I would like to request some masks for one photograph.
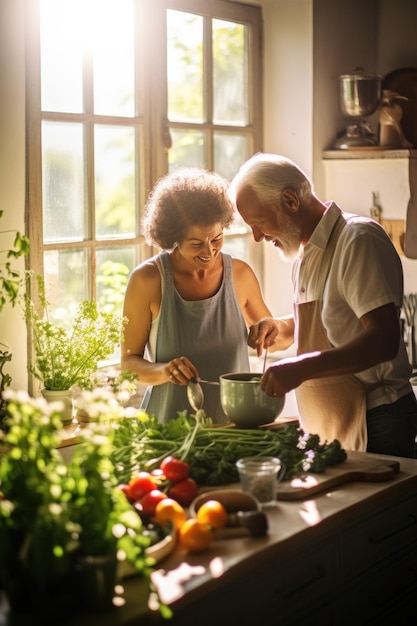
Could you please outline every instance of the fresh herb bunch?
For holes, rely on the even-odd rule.
[[[69,462],[65,463],[56,448],[59,442],[58,432],[62,425],[59,403],[48,403],[42,398],[32,399],[24,392],[7,391],[9,429],[0,446],[0,572],[4,588],[8,591],[16,572],[30,580],[31,591],[36,588],[42,591],[53,581],[62,576],[75,575],[81,557],[109,555],[119,559],[124,557],[147,580],[150,591],[155,592],[149,579],[155,565],[145,552],[151,540],[143,525],[140,517],[129,503],[120,488],[110,456],[113,445],[113,419],[119,415],[119,406],[104,399],[96,407],[102,418],[81,432],[81,441]],[[161,612],[167,609],[161,604]]]
[[[101,311],[96,301],[83,301],[78,307],[74,317],[69,314],[66,320],[61,323],[57,323],[51,320],[45,285],[43,277],[37,275],[38,296],[42,311],[40,315],[30,297],[25,298],[25,317],[33,338],[34,354],[34,363],[29,366],[30,371],[48,390],[67,390],[76,385],[85,389],[92,389],[92,376],[97,369],[99,362],[108,358],[123,339],[123,332],[127,319],[115,314]],[[67,323],[71,319],[73,323]]]
[[[119,420],[114,438],[114,448],[111,456],[120,482],[126,482],[137,469],[152,469],[157,467],[165,456],[172,455],[189,463],[192,476],[200,486],[207,485],[221,485],[238,481],[238,473],[235,463],[240,457],[261,455],[278,456],[286,467],[284,481],[309,472],[323,473],[327,466],[343,462],[348,457],[338,440],[320,445],[318,435],[307,435],[293,424],[288,424],[278,431],[255,429],[220,428],[213,426],[212,420],[204,415],[191,416],[184,410],[176,419],[159,424],[157,418],[140,412],[135,418],[123,418]]]

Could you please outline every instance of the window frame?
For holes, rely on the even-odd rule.
[[[96,115],[92,110],[92,96],[88,81],[84,76],[84,113],[66,113],[41,110],[41,94],[40,13],[39,0],[28,0],[25,13],[27,38],[26,53],[27,72],[26,77],[27,168],[26,223],[31,246],[28,262],[33,274],[44,275],[44,253],[50,250],[59,250],[83,247],[88,251],[91,273],[88,279],[89,298],[96,298],[96,278],[95,251],[99,248],[126,246],[135,247],[137,263],[159,252],[146,244],[140,230],[140,221],[148,194],[156,180],[168,172],[168,153],[164,145],[167,132],[174,128],[197,127],[206,133],[209,141],[207,169],[213,169],[213,135],[215,130],[246,133],[249,138],[249,155],[262,150],[262,15],[260,7],[224,0],[162,0],[153,3],[148,0],[134,0],[136,25],[143,26],[140,37],[135,33],[135,42],[140,39],[142,51],[135,49],[135,62],[146,58],[140,53],[148,49],[147,60],[135,74],[136,98],[142,93],[141,114],[137,116],[138,101],[134,117],[119,117]],[[167,69],[166,12],[169,8],[209,17],[237,22],[248,26],[250,41],[249,50],[248,125],[244,127],[213,124],[210,119],[198,124],[173,123],[167,119]],[[42,151],[41,142],[42,122],[47,120],[56,121],[72,121],[85,124],[87,129],[84,139],[87,192],[89,223],[84,240],[47,243],[43,242],[42,195]],[[101,122],[107,124],[126,125],[141,129],[143,142],[135,169],[137,225],[135,236],[124,239],[95,239],[92,215],[94,179],[93,170],[94,146],[94,125]],[[253,240],[252,234],[249,229],[246,234],[225,231],[225,241],[234,237],[245,237],[249,261],[254,268],[262,285],[263,275],[263,256],[261,248]],[[211,102],[211,85],[205,82],[205,100]]]

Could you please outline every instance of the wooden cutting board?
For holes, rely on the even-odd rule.
[[[365,455],[364,453],[348,452],[348,458],[342,463],[336,466],[330,467],[322,474],[308,474],[304,480],[299,478],[288,481],[283,481],[279,483],[277,494],[277,500],[300,500],[305,499],[322,492],[345,484],[359,481],[372,482],[381,482],[391,480],[400,469],[400,464],[398,461],[383,457],[377,458]]]

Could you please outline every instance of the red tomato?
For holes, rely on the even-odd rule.
[[[142,507],[142,510],[145,515],[152,517],[155,513],[155,509],[158,503],[162,500],[168,498],[167,494],[163,492],[158,489],[153,489],[147,493],[141,498],[139,503]]]
[[[190,467],[188,463],[172,456],[167,456],[161,463],[160,468],[163,472],[168,481],[177,482],[182,480],[188,477],[190,472]]]
[[[139,500],[147,493],[157,487],[155,480],[152,477],[149,472],[141,471],[137,475],[132,477],[128,484],[128,491],[130,495],[130,499],[133,501]]]
[[[190,477],[185,478],[185,479],[172,484],[168,491],[168,495],[172,498],[176,500],[183,506],[189,506],[196,496],[198,489],[197,483]]]

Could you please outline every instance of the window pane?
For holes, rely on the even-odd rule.
[[[85,235],[85,207],[86,203],[83,158],[83,125],[76,123],[66,123],[42,122],[42,171],[43,215],[43,236],[45,242],[74,241],[83,239]]]
[[[249,263],[250,263],[249,252],[250,246],[247,237],[233,237],[229,236],[224,238],[224,244],[222,250],[227,253],[236,258],[242,259]],[[225,231],[226,236],[228,231]]]
[[[185,166],[206,167],[206,162],[205,136],[202,131],[190,130],[171,130],[172,146],[169,152],[169,170],[171,171],[177,166]]]
[[[41,101],[43,110],[51,111],[82,112],[83,108],[82,99],[82,66],[83,40],[81,24],[83,20],[83,0],[40,0],[41,44]]]
[[[101,114],[123,116],[134,116],[134,56],[133,33],[133,0],[94,0],[96,18],[91,36],[93,53],[94,97],[94,109],[96,114]]]
[[[247,27],[232,22],[213,19],[213,119],[214,123],[234,125],[248,125],[248,54],[246,42],[247,38]]]
[[[135,133],[133,127],[96,125],[95,130],[95,189],[96,211],[96,232],[97,238],[113,238],[131,236],[135,236],[136,226],[135,195]]]
[[[247,135],[241,135],[224,132],[215,132],[213,137],[214,147],[214,169],[228,180],[231,180],[237,172],[240,166],[246,161],[249,156],[249,143]]]
[[[66,311],[75,309],[79,303],[88,298],[88,279],[90,272],[86,250],[78,248],[69,250],[58,250],[46,251],[44,254],[44,270],[45,284],[47,288],[47,295],[51,305],[51,312],[54,319],[58,319],[62,317]]]
[[[136,265],[136,250],[132,247],[112,247],[110,248],[102,248],[97,250],[97,301],[103,309],[109,312],[121,314],[123,307],[123,301],[129,275]]]
[[[202,122],[204,118],[203,97],[203,17],[179,11],[167,10],[167,65],[168,119],[172,121],[189,122]]]

